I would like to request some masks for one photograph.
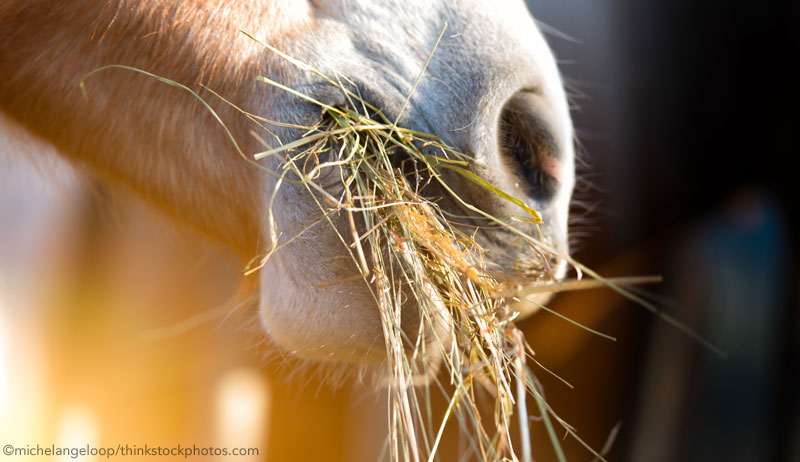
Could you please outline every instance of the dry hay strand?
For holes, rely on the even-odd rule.
[[[529,295],[524,290],[543,291],[541,282],[531,289],[525,280],[501,281],[488,271],[483,251],[473,237],[456,228],[427,190],[435,186],[461,205],[497,225],[513,230],[543,254],[555,254],[543,240],[523,233],[507,220],[495,217],[465,201],[443,180],[442,171],[455,172],[492,194],[517,205],[522,211],[514,220],[538,225],[542,216],[521,201],[475,175],[468,168],[473,159],[444,144],[435,136],[399,127],[347,86],[342,76],[329,77],[267,45],[269,49],[336,86],[348,97],[348,107],[331,107],[270,79],[258,77],[262,81],[321,107],[321,123],[306,129],[305,137],[256,154],[255,159],[283,155],[278,185],[289,180],[303,184],[360,270],[380,312],[386,349],[385,382],[389,400],[388,459],[396,461],[435,460],[447,421],[455,420],[464,434],[469,436],[470,460],[532,460],[528,424],[527,397],[535,400],[559,461],[565,459],[556,428],[560,426],[581,443],[575,431],[551,410],[528,363],[532,350],[513,321],[515,314],[508,309],[508,301]],[[433,386],[450,396],[446,414],[440,419],[434,418],[429,404]],[[403,309],[419,309],[419,325],[414,333],[401,323]],[[479,394],[491,396],[495,402],[489,423],[481,413],[475,396]],[[342,191],[328,191],[316,180],[322,175],[337,178]],[[349,229],[341,231],[331,217],[337,213],[345,214]],[[521,435],[519,449],[511,442],[515,418]],[[443,366],[450,383],[439,384],[436,371]],[[275,252],[272,248],[250,271],[256,271]],[[270,237],[274,248],[280,247],[278,235]],[[603,456],[583,443],[601,461]],[[268,223],[275,223],[270,210]]]

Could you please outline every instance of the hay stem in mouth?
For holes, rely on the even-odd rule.
[[[536,403],[559,461],[566,460],[550,416],[569,431],[568,425],[554,414],[535,385],[536,380],[525,361],[529,347],[506,311],[507,300],[517,292],[488,273],[482,250],[472,237],[454,228],[436,202],[426,196],[418,181],[412,186],[402,171],[395,166],[401,155],[413,162],[415,178],[427,176],[427,185],[433,182],[469,210],[502,227],[512,228],[542,257],[555,254],[539,240],[522,232],[506,221],[474,207],[453,191],[440,175],[440,170],[451,170],[497,196],[520,207],[526,214],[513,220],[537,225],[543,220],[537,211],[468,170],[471,159],[442,143],[439,138],[396,126],[400,116],[391,124],[371,119],[368,110],[369,104],[342,84],[342,78],[327,78],[307,64],[299,64],[342,90],[350,107],[332,107],[264,77],[259,80],[319,106],[323,115],[321,122],[296,141],[268,149],[255,155],[256,159],[284,154],[284,171],[292,170],[310,193],[356,263],[379,308],[386,348],[389,406],[389,452],[393,460],[434,461],[448,420],[455,415],[463,433],[473,436],[469,447],[480,460],[519,460],[512,442],[512,415],[517,409],[523,462],[532,461],[526,397],[529,392]],[[297,168],[302,156],[314,150],[305,148],[323,140],[331,145],[328,152],[338,154],[306,173]],[[434,426],[430,408],[430,383],[432,379],[448,397],[448,407],[440,423]],[[340,201],[315,182],[316,174],[329,169],[338,174],[343,191]],[[487,393],[495,399],[492,427],[486,428],[476,400],[476,392]],[[420,322],[414,339],[410,339],[402,324],[402,309],[418,309]],[[429,352],[434,347],[448,373],[453,392],[447,393],[435,377],[437,360]],[[334,209],[345,214],[351,242],[347,241],[329,217]],[[419,399],[415,376],[428,375],[421,389],[423,400]],[[364,231],[359,233],[354,214],[359,213]],[[432,56],[431,52],[411,91],[415,88]],[[414,299],[410,304],[402,298],[410,295]],[[295,63],[299,62],[275,50],[280,55]],[[289,154],[304,149],[299,155]]]
[[[401,155],[414,160],[416,177],[420,174],[449,190],[437,168],[452,170],[509,202],[519,205],[526,213],[529,224],[542,221],[538,213],[466,169],[471,159],[442,144],[438,138],[376,121],[356,111],[357,106],[342,109],[320,104],[324,119],[300,140],[259,153],[258,158],[280,154],[284,155],[282,178],[289,169],[304,184],[326,217],[331,215],[332,208],[345,214],[350,243],[334,225],[337,234],[357,264],[379,308],[386,347],[389,401],[390,453],[395,460],[435,460],[447,421],[455,415],[463,432],[473,435],[472,450],[480,460],[518,460],[512,440],[512,418],[516,404],[517,420],[521,423],[523,460],[532,461],[525,394],[528,369],[524,367],[526,347],[522,333],[507,318],[504,299],[493,296],[504,286],[487,271],[482,250],[472,237],[452,227],[438,204],[423,195],[426,188],[411,184],[395,165]],[[432,424],[429,383],[419,387],[424,396],[420,399],[415,377],[435,374],[437,360],[430,355],[430,347],[437,349],[453,388],[445,415],[438,425]],[[321,140],[332,143],[328,152],[338,154],[305,173],[298,167],[305,152],[293,153]],[[337,174],[344,189],[339,201],[329,192],[317,198],[325,189],[315,182],[315,173],[330,169]],[[487,392],[496,399],[490,429],[484,426],[475,392]],[[412,341],[403,327],[401,313],[403,309],[418,309],[421,323]],[[354,217],[358,212],[364,232],[359,233]],[[367,102],[351,96],[363,109]],[[553,431],[552,444],[561,446]],[[411,304],[402,300],[407,296],[413,297]],[[456,200],[467,203],[450,190]],[[539,240],[526,236],[535,245]],[[494,223],[502,219],[490,217]]]

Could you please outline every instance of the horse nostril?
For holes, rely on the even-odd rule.
[[[540,97],[531,90],[521,90],[514,94],[505,104],[500,112],[498,131],[498,142],[500,154],[519,181],[519,186],[527,190],[532,198],[538,200],[547,200],[553,198],[560,188],[561,172],[557,142],[543,116],[542,103]]]

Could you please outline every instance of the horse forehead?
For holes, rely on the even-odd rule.
[[[423,84],[437,88],[433,93],[448,93],[458,88],[463,97],[473,86],[507,79],[509,72],[520,72],[525,68],[514,59],[548,53],[541,45],[536,28],[524,4],[518,0],[500,0],[493,2],[473,0],[333,0],[322,2],[312,2],[314,26],[286,47],[331,74],[343,74],[366,83],[373,82],[387,90],[386,83],[405,96],[418,76],[424,63],[433,51],[434,44],[442,31],[442,38],[426,74],[432,78]]]
[[[282,43],[283,51],[329,76],[342,76],[357,87],[364,98],[390,115],[401,114],[399,122],[410,128],[442,135],[449,144],[455,144],[470,132],[462,130],[466,125],[478,126],[489,122],[478,118],[492,118],[497,100],[523,86],[533,87],[542,80],[541,65],[550,61],[550,52],[523,2],[519,0],[500,0],[493,2],[478,0],[328,0],[310,2],[311,16],[308,27],[302,28]],[[273,78],[329,104],[346,104],[340,91],[327,85],[314,75],[273,57],[270,69]],[[318,110],[294,104],[290,96],[274,92],[266,110],[275,118],[296,123],[313,122],[318,115]],[[423,77],[412,92],[415,83],[440,34],[445,31]]]
[[[428,41],[436,36],[447,23],[447,36],[466,35],[470,38],[467,49],[478,47],[482,44],[493,46],[511,36],[524,36],[524,31],[530,29],[531,22],[524,3],[519,0],[496,0],[492,2],[481,0],[332,0],[311,3],[315,16],[319,18],[330,18],[344,24],[351,36],[377,40],[389,40],[401,47],[413,47],[417,41],[429,45]],[[503,50],[497,49],[499,55]]]

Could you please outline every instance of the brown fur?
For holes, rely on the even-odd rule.
[[[240,27],[277,44],[308,20],[305,2],[271,2],[183,1],[179,2],[127,0],[57,2],[36,0],[11,0],[0,7],[0,109],[35,134],[51,142],[70,159],[87,165],[101,175],[126,185],[177,218],[236,248],[244,257],[254,255],[259,234],[261,181],[257,170],[239,158],[220,126],[189,94],[133,72],[113,68],[88,79],[86,100],[78,87],[83,75],[103,65],[116,64],[131,66],[183,83],[200,92],[203,83],[247,110],[268,96],[261,86],[261,94],[256,94],[255,75],[272,65],[264,48],[239,32]],[[248,140],[241,117],[230,117],[230,110],[212,101],[239,140]]]

